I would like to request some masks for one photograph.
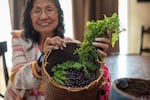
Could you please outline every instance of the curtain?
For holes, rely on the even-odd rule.
[[[117,13],[118,11],[118,0],[72,0],[73,12],[73,27],[74,35],[75,39],[82,41],[83,41],[84,37],[85,25],[88,20],[94,20],[103,19],[103,15],[105,14],[107,16],[111,16],[114,12]],[[110,54],[110,52],[118,52],[119,50],[119,43],[116,43],[116,46],[113,48],[112,49],[110,45],[111,50],[110,48],[111,51],[108,51],[108,54]]]
[[[23,11],[25,4],[25,0],[9,0],[10,10],[11,19],[12,29],[15,30],[23,28],[22,27],[22,17]]]
[[[73,10],[73,25],[74,35],[75,39],[77,39],[81,41],[83,41],[84,35],[85,23],[89,20],[94,20],[101,19],[103,18],[103,14],[107,15],[105,16],[111,16],[115,11],[117,14],[118,10],[118,0],[72,0]],[[12,29],[15,30],[22,29],[22,15],[25,4],[25,0],[9,0],[10,7],[11,21],[12,25]],[[111,51],[118,51],[119,49],[119,43],[116,43],[118,44],[114,47],[116,48],[112,48]]]

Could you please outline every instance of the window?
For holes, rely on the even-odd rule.
[[[119,14],[120,23],[121,27],[122,27],[126,29],[126,31],[122,32],[121,32],[119,40],[119,44],[120,54],[127,54],[128,52],[128,18],[127,20],[128,16],[128,0],[119,0],[119,8],[118,6]]]
[[[65,30],[65,35],[66,37],[70,37],[73,38],[73,29],[72,16],[72,0],[59,0],[61,5],[61,7],[63,10],[64,14],[64,18]]]
[[[150,2],[150,0],[136,0],[139,2]]]

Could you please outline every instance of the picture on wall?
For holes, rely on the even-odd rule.
[[[136,0],[139,2],[150,2],[150,0]]]

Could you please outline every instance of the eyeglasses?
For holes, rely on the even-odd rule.
[[[56,14],[57,12],[58,11],[54,8],[48,7],[44,9],[44,12],[47,16]],[[40,17],[42,14],[42,9],[40,8],[33,8],[31,11],[31,15],[33,15],[35,17]]]

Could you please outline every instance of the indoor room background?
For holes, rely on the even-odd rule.
[[[150,6],[150,2],[138,2],[138,0],[119,0],[118,3],[118,12],[120,20],[120,25],[126,29],[126,31],[122,32],[119,39],[119,54],[139,54],[140,50],[141,30],[142,25],[147,28],[150,27],[150,10],[149,12]],[[10,67],[12,66],[11,61],[11,51],[12,53],[11,46],[11,33],[14,29],[12,27],[12,14],[10,13],[12,9],[9,8],[9,2],[13,2],[13,0],[1,0],[0,3],[0,8],[1,15],[0,24],[1,28],[0,33],[0,42],[3,41],[7,41],[7,48],[8,50],[6,54],[7,66]],[[70,3],[74,0],[60,0],[61,5],[63,10],[64,10],[64,19],[66,32],[65,35],[66,37],[70,37],[74,38],[73,32],[72,9],[72,3]],[[144,46],[150,46],[150,35],[147,35],[146,37],[145,35]],[[2,63],[0,62],[0,68],[2,68],[1,66]]]

